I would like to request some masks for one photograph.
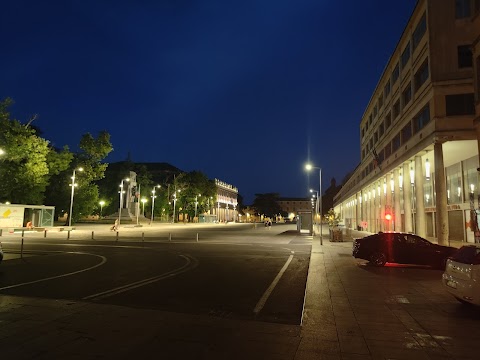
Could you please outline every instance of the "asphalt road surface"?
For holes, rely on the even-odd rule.
[[[46,298],[79,300],[192,314],[207,314],[211,316],[290,324],[300,324],[301,320],[312,238],[297,236],[294,225],[277,225],[269,229],[262,226],[242,225],[217,225],[211,226],[162,226],[143,228],[124,228],[117,233],[106,231],[107,226],[81,227],[69,234],[65,232],[53,233],[31,232],[24,234],[22,247],[22,234],[3,234],[1,239],[6,257],[5,261],[0,265],[0,294]]]

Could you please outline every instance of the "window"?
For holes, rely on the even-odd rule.
[[[409,83],[402,93],[402,100],[404,108],[410,101],[412,96],[411,88],[411,84]]]
[[[366,129],[362,128],[361,133],[361,134],[362,139],[365,135],[365,130]]]
[[[400,145],[400,133],[399,133],[393,138],[392,143],[392,151],[394,152],[399,149]]]
[[[415,92],[425,83],[429,76],[429,73],[428,58],[421,66],[414,76],[414,80]]]
[[[472,51],[470,45],[465,45],[461,46],[457,46],[458,66],[460,68],[471,68],[473,65],[473,58]]]
[[[384,88],[384,95],[386,99],[390,93],[391,90],[390,79],[386,84]]]
[[[377,105],[375,105],[373,111],[373,117],[376,117],[378,112]]]
[[[472,16],[471,15],[470,0],[455,0],[455,13],[456,19],[460,19],[468,17]]]
[[[462,174],[461,167],[461,163],[456,163],[456,164],[449,166],[445,168],[446,178],[447,202],[447,204],[459,204],[463,202],[463,193],[461,185]]]
[[[476,78],[477,86],[478,91],[476,92],[477,100],[478,102],[480,99],[479,100],[480,89],[480,56],[476,58],[476,64],[477,72],[476,70],[477,76],[477,80]],[[480,3],[480,0],[479,1]]]
[[[373,139],[374,143],[378,142],[378,132],[377,130],[374,134],[374,135]]]
[[[382,122],[379,126],[379,137],[383,136],[384,132],[384,125]]]
[[[399,77],[399,64],[398,61],[392,73],[392,85],[395,84]]]
[[[405,48],[401,56],[401,64],[402,70],[405,68],[407,63],[410,58],[410,41]]]
[[[385,159],[389,157],[391,154],[391,143],[388,143],[384,149]]]
[[[430,119],[429,105],[426,106],[426,107],[421,110],[413,120],[413,128],[415,134],[427,125],[429,123]]]
[[[378,108],[380,109],[383,105],[383,98],[381,94],[380,97],[378,99]]]
[[[424,13],[421,18],[416,28],[413,33],[412,46],[414,51],[416,49],[426,31],[426,14]]]
[[[469,198],[471,193],[478,194],[478,173],[477,169],[479,165],[478,160],[478,156],[474,156],[466,160],[462,161],[463,165],[462,167],[463,169],[464,189],[464,193],[469,195],[464,197]]]
[[[474,102],[474,96],[473,92],[468,94],[446,95],[446,116],[463,115],[474,115],[475,111]]]
[[[385,120],[385,130],[389,128],[391,125],[391,117],[390,113],[386,115]]]
[[[401,136],[402,144],[404,144],[408,142],[412,135],[412,131],[411,124],[410,121],[401,131]]]
[[[399,116],[400,112],[400,100],[397,100],[393,107],[393,118],[395,119]]]

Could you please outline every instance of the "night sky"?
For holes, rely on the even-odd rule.
[[[355,169],[360,159],[359,123],[378,80],[403,31],[417,0],[345,0],[196,0],[134,0],[128,1],[76,0],[72,1],[2,0],[0,16],[1,51],[0,62],[0,99],[11,97],[16,103],[10,110],[13,117],[25,123],[34,114],[39,114],[34,124],[42,130],[42,136],[58,147],[66,145],[76,152],[81,135],[88,132],[95,136],[102,130],[109,131],[114,150],[105,161],[110,162],[126,160],[129,154],[133,162],[167,162],[185,171],[198,170],[236,186],[247,204],[253,201],[255,193],[277,192],[282,196],[307,197],[309,187],[318,186],[318,170],[309,177],[303,169],[308,159],[323,172],[323,191],[329,186],[332,176],[340,183],[347,173]]]

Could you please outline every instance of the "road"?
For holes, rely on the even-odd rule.
[[[81,227],[69,234],[65,232],[30,232],[23,235],[23,250],[21,250],[21,233],[9,234],[4,233],[1,239],[7,257],[0,267],[0,294],[43,298],[80,300],[181,313],[202,314],[219,317],[300,325],[310,253],[310,241],[297,237],[293,225],[277,225],[271,229],[249,225],[218,224],[211,226],[176,226],[163,226],[121,229],[118,233],[106,231],[107,226],[88,227],[88,231]]]

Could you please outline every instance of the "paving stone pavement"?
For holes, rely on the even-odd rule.
[[[0,356],[4,359],[112,359],[136,358],[189,359],[277,359],[281,360],[340,359],[477,359],[480,352],[480,314],[472,309],[466,309],[443,291],[440,280],[437,285],[422,276],[414,277],[407,271],[394,276],[386,268],[379,273],[364,266],[351,256],[352,244],[350,236],[345,242],[331,242],[325,237],[321,246],[319,237],[310,238],[312,245],[302,324],[297,326],[227,319],[200,315],[192,315],[74,301],[33,298],[0,295]],[[351,237],[361,237],[362,233],[354,232]]]

